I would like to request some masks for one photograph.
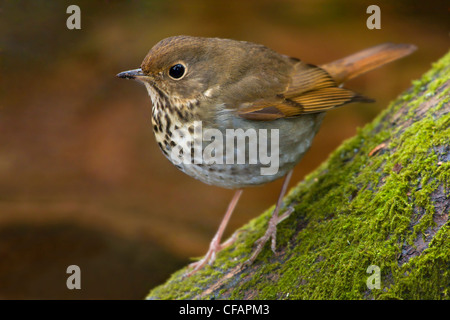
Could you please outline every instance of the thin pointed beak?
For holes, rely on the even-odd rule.
[[[147,76],[143,73],[141,68],[137,68],[139,69],[130,70],[122,72],[117,74],[117,77],[125,79],[134,79],[139,80],[144,77],[146,77]]]

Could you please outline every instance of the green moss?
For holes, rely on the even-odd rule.
[[[295,207],[295,212],[278,226],[277,247],[280,253],[275,256],[267,245],[253,265],[223,280],[225,274],[245,261],[252,252],[254,241],[262,236],[273,207],[241,229],[235,244],[220,253],[215,263],[189,278],[182,278],[183,270],[175,273],[167,283],[152,290],[147,298],[165,299],[218,298],[245,299],[249,298],[266,299],[448,299],[450,283],[450,256],[448,212],[438,212],[434,199],[437,192],[448,200],[450,192],[450,109],[449,105],[450,55],[449,53],[419,80],[413,82],[413,87],[397,99],[370,124],[359,130],[356,136],[346,141],[332,154],[328,160],[290,191],[285,200],[286,205]],[[377,265],[381,271],[381,289],[368,290],[366,281],[370,275],[365,271],[370,265]],[[202,291],[221,280],[219,287],[204,296]],[[378,152],[371,154],[373,149],[383,144]],[[424,111],[424,106],[433,106]]]

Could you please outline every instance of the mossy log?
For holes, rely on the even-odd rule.
[[[277,253],[273,254],[268,243],[252,266],[241,267],[254,248],[254,243],[265,231],[273,207],[240,229],[235,243],[218,254],[217,261],[190,277],[182,277],[189,269],[179,270],[164,284],[152,290],[147,299],[450,299],[450,229],[448,217],[450,208],[450,54],[448,53],[408,90],[391,103],[389,107],[372,122],[359,131],[356,136],[343,143],[319,168],[296,186],[285,199],[285,207],[294,206],[295,212],[278,226],[277,239]]]

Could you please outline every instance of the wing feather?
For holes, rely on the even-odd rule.
[[[241,106],[238,111],[239,116],[251,120],[267,121],[282,118],[296,117],[303,114],[323,112],[350,102],[359,101],[369,102],[374,101],[345,88],[338,87],[333,79],[327,72],[320,68],[309,64],[298,62],[294,68],[290,84],[284,92],[270,99],[259,100],[252,103]]]

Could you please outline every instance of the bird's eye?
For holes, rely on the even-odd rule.
[[[174,65],[169,69],[169,76],[173,79],[178,80],[182,78],[185,74],[186,69],[185,66],[179,63]]]

